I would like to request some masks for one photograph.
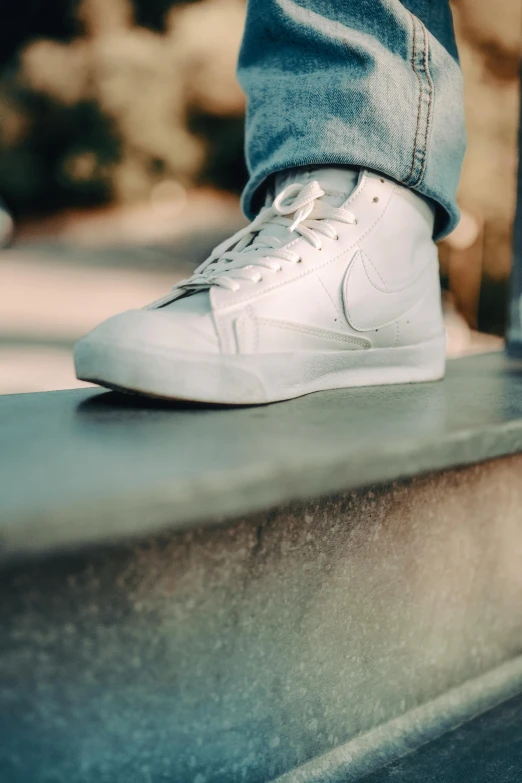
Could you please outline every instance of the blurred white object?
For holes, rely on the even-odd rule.
[[[447,244],[454,250],[465,250],[469,248],[478,240],[481,230],[481,226],[478,218],[468,210],[461,209],[461,218],[457,226],[446,238]]]
[[[499,336],[478,332],[470,327],[463,316],[456,309],[450,296],[445,296],[443,301],[444,323],[446,331],[446,354],[448,358],[459,358],[465,356],[503,350],[505,341]]]
[[[13,236],[14,226],[13,220],[4,203],[0,199],[0,247],[4,247],[9,244]]]

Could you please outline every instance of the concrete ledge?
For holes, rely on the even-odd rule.
[[[268,509],[282,504],[459,465],[474,463],[522,450],[522,364],[509,362],[502,354],[493,354],[450,362],[447,379],[442,383],[349,390],[316,394],[283,404],[233,410],[155,404],[93,390],[0,397],[2,452],[0,456],[0,561],[107,541],[118,541],[162,530],[186,530],[202,523],[209,526],[240,515]]]
[[[522,455],[298,504],[239,520],[229,527],[201,527],[107,547],[4,567],[0,579],[0,777],[12,783],[144,783],[241,783],[266,783],[403,716],[407,723],[416,709],[470,680],[488,673],[519,655],[522,630],[522,524]],[[458,709],[459,718],[498,701],[521,684],[515,679],[487,679],[491,686],[477,695],[472,687]],[[389,759],[389,745],[369,743],[363,767],[360,753],[350,778],[349,757],[331,779],[347,781],[377,760]],[[431,720],[415,727],[424,740],[447,728],[447,715],[428,711]],[[321,775],[306,780],[325,783]]]
[[[461,783],[466,780],[475,783],[517,783],[521,780],[522,760],[522,739],[520,735],[520,727],[522,719],[522,696],[519,694],[439,737],[380,770],[363,778],[360,783],[387,783],[391,781],[403,783]]]

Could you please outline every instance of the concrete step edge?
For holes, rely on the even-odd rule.
[[[522,692],[522,655],[507,662],[492,670],[444,693],[438,697],[403,714],[379,726],[277,778],[273,783],[352,783],[359,780],[468,721]]]

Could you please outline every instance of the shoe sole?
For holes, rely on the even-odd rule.
[[[77,378],[110,388],[168,399],[233,405],[264,404],[293,398],[319,391],[342,388],[433,381],[442,379],[445,369],[445,334],[413,346],[333,352],[305,352],[247,355],[193,354],[182,351],[168,351],[148,346],[130,345],[87,337],[74,347]]]

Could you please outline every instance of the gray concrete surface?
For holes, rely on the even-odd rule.
[[[522,363],[509,363],[500,353],[449,362],[447,379],[440,383],[336,391],[312,395],[294,401],[258,408],[226,409],[160,404],[91,389],[0,397],[0,516],[0,556],[1,560],[163,530],[185,530],[201,523],[208,525],[298,499],[304,499],[451,466],[472,463],[522,450]]]
[[[329,776],[306,777],[307,783],[354,780],[362,759],[342,750],[374,729],[400,717],[420,732],[417,708],[458,685],[469,684],[455,705],[459,720],[485,698],[470,680],[518,658],[522,645],[522,601],[522,456],[517,455],[484,464],[285,507],[248,517],[227,527],[197,528],[4,567],[0,576],[0,780],[15,783],[265,783],[327,753]],[[432,731],[448,726],[447,702],[431,713]],[[366,761],[382,760],[382,746],[370,743]],[[501,682],[501,694],[521,685],[520,665],[514,682]],[[111,411],[101,413],[103,425],[110,431]],[[150,422],[148,411],[134,411],[134,417]],[[488,700],[499,701],[500,691],[489,688]],[[140,430],[129,437],[128,448],[134,448]],[[163,411],[156,430],[166,428]]]

